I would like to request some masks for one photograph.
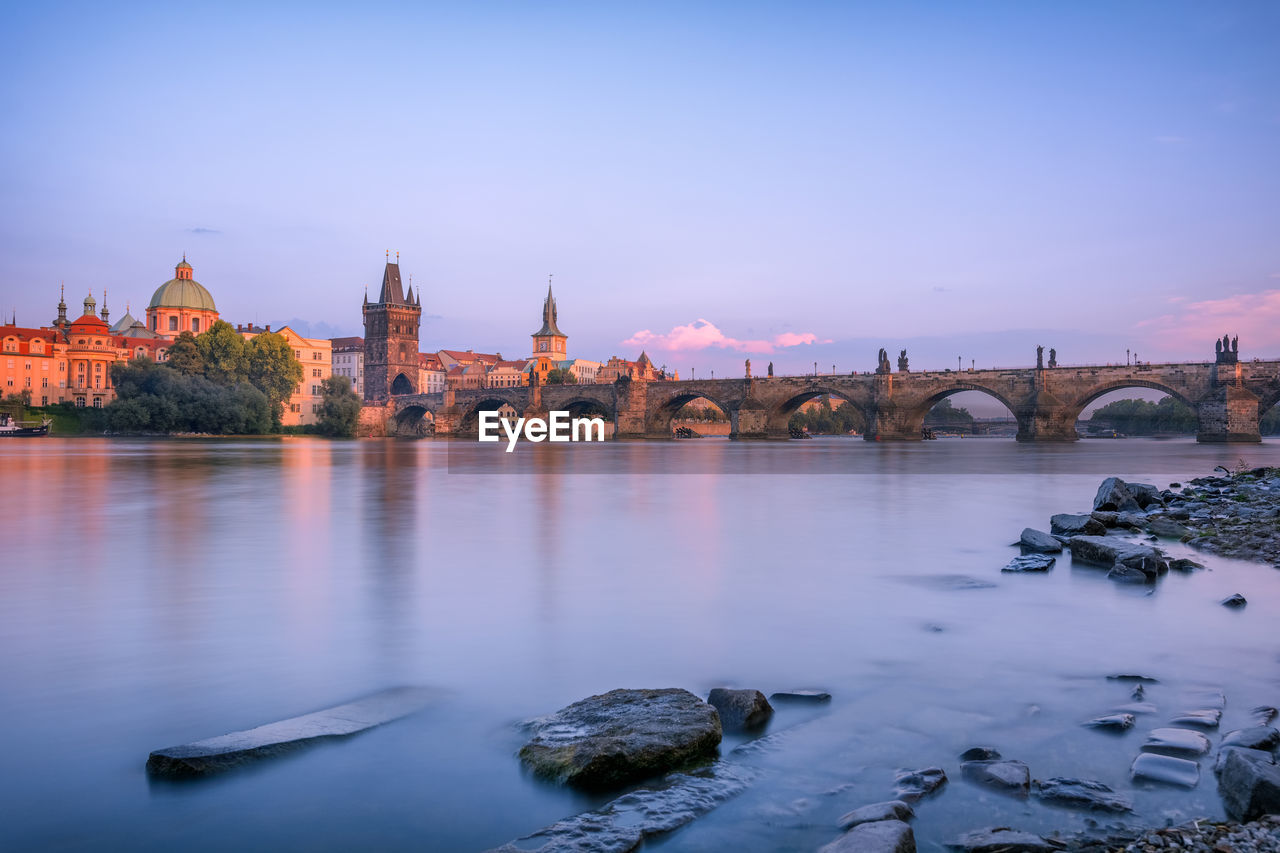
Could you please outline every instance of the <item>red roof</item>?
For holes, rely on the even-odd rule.
[[[501,360],[500,355],[496,354],[481,353],[465,351],[439,350],[455,361],[474,361],[490,363],[494,363]]]
[[[71,331],[75,333],[98,334],[105,334],[109,332],[109,328],[108,324],[95,314],[85,314],[71,322]]]
[[[57,333],[47,329],[36,329],[5,325],[0,327],[0,341],[13,337],[18,338],[18,354],[31,354],[30,343],[37,338],[51,345],[59,343]],[[34,353],[38,355],[52,354],[51,348],[44,353]]]
[[[420,369],[426,369],[439,370],[443,369],[443,364],[437,355],[433,353],[419,353],[419,363]]]
[[[363,337],[354,337],[339,337],[330,339],[332,351],[355,349],[363,349],[364,345],[364,341]]]

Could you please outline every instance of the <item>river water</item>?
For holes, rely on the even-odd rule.
[[[759,778],[746,793],[655,845],[670,850],[811,850],[836,837],[835,817],[852,807],[889,798],[895,768],[943,765],[953,781],[919,806],[915,832],[923,851],[979,825],[1077,830],[1088,816],[1003,797],[960,779],[957,753],[986,744],[1030,765],[1033,776],[1084,775],[1133,795],[1143,822],[1222,814],[1209,763],[1192,791],[1131,784],[1127,770],[1147,731],[1196,706],[1196,691],[1219,688],[1228,698],[1222,731],[1243,726],[1253,705],[1280,704],[1280,571],[1208,556],[1209,571],[1165,576],[1155,587],[1121,587],[1065,558],[1047,576],[1000,575],[1023,526],[1047,529],[1050,513],[1085,509],[1106,474],[1164,485],[1239,463],[1280,465],[1280,442],[1242,448],[1135,439],[1037,447],[1000,439],[943,440],[900,447],[839,438],[773,443],[700,441],[502,448],[455,441],[49,439],[0,443],[0,803],[0,849],[483,850],[603,802],[527,778],[514,756],[522,741],[514,723],[616,687],[827,688],[835,699],[821,710],[780,707],[768,731],[788,733],[751,759]],[[442,687],[446,697],[421,715],[194,785],[150,782],[143,770],[148,751],[293,716],[401,683]],[[1159,677],[1146,696],[1159,709],[1121,737],[1101,734],[1078,723],[1127,702],[1131,686],[1104,678],[1125,671]],[[1250,600],[1240,612],[1216,603],[1236,591]]]

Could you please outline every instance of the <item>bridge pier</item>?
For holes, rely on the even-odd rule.
[[[924,414],[886,400],[878,401],[871,414],[864,440],[882,442],[922,441],[923,436],[923,424]]]
[[[729,412],[731,427],[730,440],[767,440],[773,438],[790,438],[788,433],[778,436],[771,433],[769,426],[769,413],[765,407],[753,400],[746,400],[738,407]]]
[[[1014,414],[1018,424],[1016,440],[1022,442],[1072,442],[1080,439],[1075,425],[1080,412],[1045,391],[1036,391],[1025,405],[1018,407]]]
[[[1198,428],[1197,441],[1201,443],[1261,443],[1259,398],[1244,387],[1235,384],[1217,386],[1208,398],[1201,400],[1197,405]]]

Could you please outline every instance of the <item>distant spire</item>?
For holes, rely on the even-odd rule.
[[[108,322],[109,318],[109,313],[107,305],[107,291],[104,287],[104,292],[102,304],[102,308],[100,314],[101,318],[104,322]]]

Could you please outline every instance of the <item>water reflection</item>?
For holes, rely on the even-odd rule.
[[[56,440],[0,444],[0,646],[0,704],[7,769],[0,791],[16,817],[0,828],[0,847],[159,848],[201,837],[209,846],[476,850],[501,843],[582,807],[582,799],[521,777],[511,722],[613,687],[737,684],[765,689],[826,686],[836,701],[767,763],[769,774],[753,791],[671,840],[679,849],[726,849],[738,841],[812,849],[827,841],[834,813],[774,821],[769,810],[803,798],[837,807],[883,799],[895,766],[944,762],[974,742],[992,740],[1043,774],[1086,774],[1128,790],[1127,766],[1143,734],[1106,739],[1075,725],[1124,699],[1102,676],[1115,669],[1149,670],[1163,679],[1151,701],[1173,714],[1194,685],[1211,684],[1228,693],[1228,714],[1277,701],[1272,628],[1280,614],[1280,572],[1219,560],[1210,572],[1168,576],[1152,589],[1115,586],[1099,571],[1062,561],[1048,576],[1001,577],[1021,527],[1046,525],[1050,513],[1087,507],[1102,475],[1164,483],[1246,460],[1280,465],[1280,444],[1234,449],[1138,440],[1038,446],[986,439],[894,446],[831,438],[781,444],[704,441],[525,447],[510,455],[469,442],[328,442],[302,438],[254,441]],[[150,797],[141,768],[148,750],[296,715],[399,682],[444,686],[456,697],[432,713],[217,784]],[[1015,814],[958,784],[919,818],[919,838],[943,839],[975,812],[1020,824],[1064,820],[1027,806]],[[1135,791],[1144,813],[1216,813],[1212,783],[1188,793]],[[1240,613],[1216,605],[1237,590],[1251,601]],[[958,588],[945,577],[973,577],[987,584]],[[821,795],[844,784],[846,800]]]

